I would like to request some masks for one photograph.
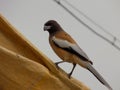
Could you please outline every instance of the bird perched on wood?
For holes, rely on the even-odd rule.
[[[102,84],[109,88],[109,90],[113,90],[112,89],[110,86],[97,71],[93,68],[92,64],[93,64],[92,62],[84,52],[72,38],[69,34],[65,32],[62,28],[57,22],[53,20],[50,20],[44,24],[44,31],[48,31],[49,33],[49,42],[51,46],[54,51],[63,61],[62,61],[55,63],[58,67],[59,62],[60,63],[67,62],[69,62],[73,64],[73,67],[71,71],[68,75],[69,79],[70,78],[76,65],[77,64],[78,64],[84,68],[90,71]]]

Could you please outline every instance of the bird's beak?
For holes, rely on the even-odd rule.
[[[52,28],[50,27],[52,26],[44,26],[44,31],[46,31]]]

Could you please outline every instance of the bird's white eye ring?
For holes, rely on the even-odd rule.
[[[44,31],[51,29],[52,26],[44,26]]]

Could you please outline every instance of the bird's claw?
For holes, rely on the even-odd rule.
[[[55,63],[56,67],[59,69],[58,63]]]
[[[70,73],[68,75],[67,73],[69,80],[71,77],[71,73]]]

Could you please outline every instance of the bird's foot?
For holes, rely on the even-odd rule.
[[[59,69],[58,63],[56,62],[55,64],[58,69]]]
[[[71,74],[73,73],[69,73],[68,75],[67,73],[69,80],[71,78]]]

